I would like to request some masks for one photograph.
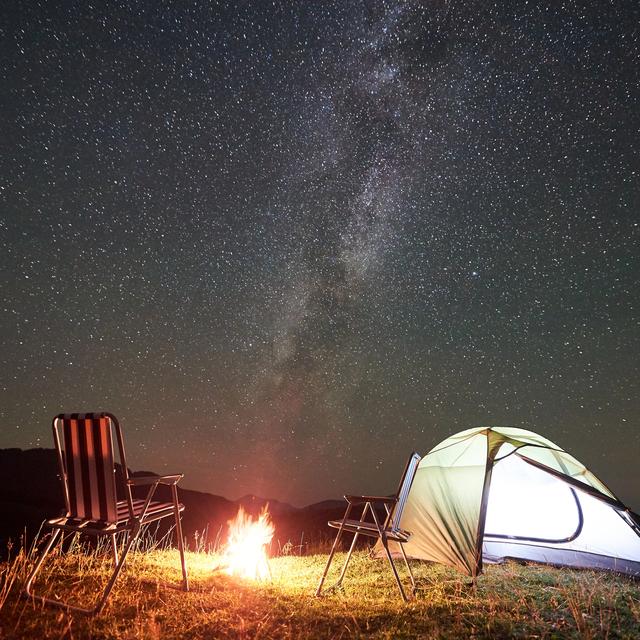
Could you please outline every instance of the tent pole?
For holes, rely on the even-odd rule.
[[[486,437],[487,439],[487,454],[484,479],[476,538],[476,562],[473,570],[472,579],[475,586],[477,576],[481,574],[483,570],[482,548],[485,526],[488,501],[491,481],[492,471],[495,458],[500,447],[504,440],[498,436],[498,442],[492,442],[492,429],[487,429]]]

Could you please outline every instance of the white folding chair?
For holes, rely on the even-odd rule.
[[[410,457],[406,465],[396,494],[390,497],[378,496],[364,496],[344,495],[348,504],[342,520],[330,521],[327,525],[338,529],[322,576],[316,591],[316,596],[320,595],[325,580],[342,535],[345,531],[355,534],[351,544],[338,580],[330,589],[335,589],[342,584],[353,551],[360,535],[376,538],[381,542],[398,585],[403,600],[408,601],[388,545],[389,540],[398,543],[414,590],[415,582],[403,545],[408,541],[411,533],[400,528],[400,521],[420,459],[419,455],[414,452]],[[350,519],[352,508],[360,505],[364,505],[360,519]],[[386,516],[382,522],[376,511],[376,505],[384,505]],[[366,520],[368,514],[372,515],[372,520]]]

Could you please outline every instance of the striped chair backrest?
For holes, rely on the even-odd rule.
[[[61,427],[64,446],[64,461],[70,516],[83,519],[110,522],[115,522],[117,518],[112,431],[112,423],[110,418],[102,414],[61,414],[54,420],[54,426]]]
[[[409,459],[407,463],[398,489],[396,506],[395,505],[391,522],[391,529],[395,531],[400,530],[400,522],[402,515],[410,490],[418,465],[421,459],[420,455],[414,452]]]

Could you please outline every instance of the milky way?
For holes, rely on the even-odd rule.
[[[537,431],[569,450],[638,510],[640,308],[638,299],[640,86],[637,2],[315,2],[40,2],[29,0],[0,8],[0,141],[0,230],[2,277],[0,447],[51,446],[50,419],[60,411],[111,410],[126,429],[129,463],[136,469],[185,471],[184,485],[234,498],[249,492],[302,504],[352,491],[390,492],[410,451],[425,452],[454,431],[483,424],[513,425]]]

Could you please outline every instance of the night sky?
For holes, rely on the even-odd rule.
[[[58,412],[112,410],[122,421],[131,468],[186,473],[182,486],[236,498],[249,492],[302,505],[348,492],[391,493],[411,450],[424,453],[455,431],[481,424],[512,425],[537,431],[575,455],[636,510],[640,510],[640,393],[640,264],[640,6],[636,0],[565,2],[459,0],[166,2],[158,0],[109,2],[5,1],[0,9],[0,329],[0,447],[52,447],[50,420]]]

